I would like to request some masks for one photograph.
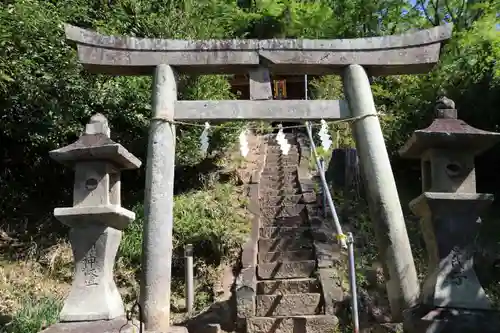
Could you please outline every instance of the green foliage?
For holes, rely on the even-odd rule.
[[[212,187],[176,196],[174,208],[173,247],[175,252],[181,259],[184,246],[188,244],[193,244],[196,259],[210,264],[217,265],[228,258],[234,258],[235,252],[239,247],[249,229],[249,223],[244,208],[246,203],[238,189],[230,184],[217,184]],[[120,249],[120,253],[123,261],[131,266],[139,263],[142,249],[142,227],[144,220],[143,205],[138,205],[135,210],[137,215],[136,220],[126,229]],[[182,262],[177,263],[182,267]]]
[[[183,253],[185,245],[193,244],[196,282],[196,308],[201,309],[211,301],[213,296],[212,286],[219,277],[215,272],[218,266],[227,262],[234,262],[239,254],[239,250],[249,230],[249,224],[245,209],[246,201],[239,189],[232,184],[212,184],[201,190],[186,193],[175,197],[173,233],[172,290],[182,300],[184,289],[184,260]],[[142,249],[142,235],[144,219],[144,213],[142,204],[135,207],[136,218],[124,232],[119,251],[119,265],[126,271],[131,271],[135,275],[139,274]],[[130,295],[131,301],[135,299],[137,290]]]
[[[28,296],[22,300],[22,307],[14,316],[13,320],[4,327],[0,329],[0,333],[36,333],[56,322],[59,316],[59,313],[62,307],[62,300],[50,297],[35,298]]]

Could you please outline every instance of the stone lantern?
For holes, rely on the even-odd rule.
[[[70,227],[70,238],[75,264],[74,282],[60,314],[60,322],[85,322],[106,321],[109,329],[109,321],[125,316],[124,305],[113,278],[113,266],[122,235],[122,231],[135,217],[134,213],[121,207],[120,190],[120,170],[140,168],[141,162],[121,145],[111,140],[107,119],[102,114],[97,114],[92,117],[81,137],[74,143],[62,148],[50,151],[51,158],[75,169],[75,176],[73,194],[73,207],[55,208],[54,214],[57,219]]]
[[[476,193],[476,180],[474,162],[475,156],[490,148],[500,141],[500,133],[488,132],[474,128],[457,118],[457,112],[453,101],[444,97],[438,101],[436,108],[436,119],[428,128],[415,131],[413,135],[399,151],[401,157],[408,158],[421,159],[422,185],[424,193],[410,202],[410,209],[421,218],[421,224],[429,258],[429,273],[425,279],[419,303],[416,307],[407,311],[405,317],[405,329],[414,333],[447,332],[497,332],[500,325],[498,313],[491,310],[491,305],[474,271],[473,262],[474,249],[480,223],[480,215],[493,201],[493,194]]]

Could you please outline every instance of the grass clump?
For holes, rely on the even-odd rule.
[[[56,322],[62,307],[62,300],[59,298],[48,296],[44,296],[39,298],[27,296],[20,301],[20,308],[13,316],[12,320],[4,326],[0,328],[0,333],[36,333]]]
[[[184,278],[184,246],[192,243],[194,251],[196,286],[196,301],[199,308],[207,305],[212,299],[212,285],[218,278],[216,271],[221,264],[234,261],[239,253],[240,247],[249,231],[250,227],[246,210],[246,200],[241,188],[230,183],[214,183],[202,189],[174,196],[173,254],[172,261],[172,291],[173,297],[183,298]],[[135,207],[136,219],[125,231],[120,247],[118,265],[121,269],[121,276],[127,275],[125,284],[135,283],[134,289],[137,294],[138,285],[136,281],[138,277],[142,251],[142,232],[144,220],[144,212],[142,204]],[[130,299],[125,296],[125,301],[133,301],[134,295],[129,295]]]
[[[182,257],[183,247],[187,244],[193,244],[196,257],[205,260],[207,264],[217,264],[235,254],[249,229],[249,224],[245,209],[246,201],[241,189],[231,184],[215,184],[204,189],[179,195],[174,198],[173,248],[175,257]],[[136,219],[125,231],[120,247],[121,260],[128,265],[133,265],[140,263],[142,250],[142,232],[144,220],[144,210],[142,205],[135,206]]]

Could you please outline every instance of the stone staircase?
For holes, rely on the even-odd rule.
[[[292,146],[288,155],[282,155],[279,146],[273,137],[267,140],[266,159],[260,178],[258,194],[259,200],[259,222],[253,228],[258,228],[258,235],[254,229],[257,257],[252,269],[255,273],[254,279],[252,316],[246,318],[246,332],[251,333],[291,333],[334,332],[338,321],[334,313],[335,302],[342,300],[341,289],[333,280],[331,271],[321,273],[318,259],[329,264],[322,266],[331,270],[332,257],[321,258],[321,244],[332,244],[332,238],[318,240],[318,232],[323,228],[323,220],[315,220],[318,210],[316,197],[309,180],[309,186],[304,186],[305,182],[300,175],[300,170],[304,165],[304,145],[300,144],[297,134],[286,133],[287,139]],[[323,290],[328,287],[335,290]]]

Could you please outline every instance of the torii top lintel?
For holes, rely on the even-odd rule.
[[[154,67],[159,64],[168,64],[185,73],[210,74],[230,74],[247,73],[251,69],[261,65],[269,68],[273,74],[308,74],[315,75],[338,74],[347,64],[360,64],[372,75],[418,74],[428,72],[439,59],[441,43],[451,38],[452,24],[447,24],[425,30],[399,35],[365,38],[328,40],[286,39],[254,40],[250,39],[216,40],[196,40],[154,39],[103,35],[96,32],[69,25],[65,25],[66,39],[77,43],[79,59],[89,71],[96,73],[104,73],[122,75],[134,75],[151,74]]]

